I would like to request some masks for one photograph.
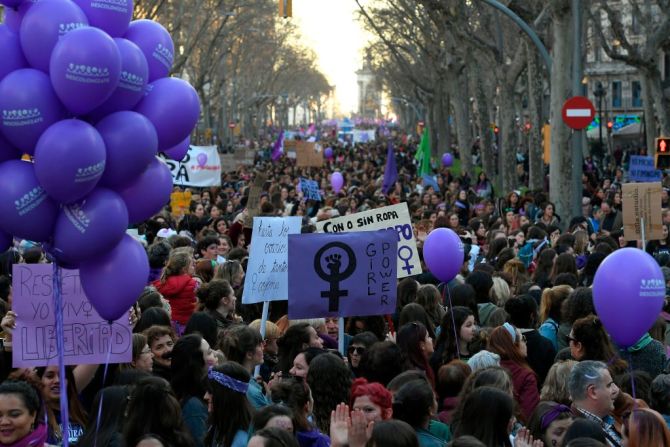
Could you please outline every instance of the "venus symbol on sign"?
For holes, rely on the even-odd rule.
[[[398,257],[403,261],[405,265],[401,268],[406,271],[410,276],[414,267],[409,261],[411,260],[413,254],[411,248],[407,246],[403,246],[399,248],[398,253]],[[406,249],[408,253],[406,257],[403,257],[403,249]]]
[[[329,312],[337,312],[339,309],[339,299],[348,295],[348,290],[340,290],[340,282],[352,275],[356,267],[356,258],[352,249],[347,245],[341,242],[331,242],[318,250],[314,258],[314,265],[315,271],[320,278],[329,283],[329,290],[321,291],[320,297],[329,299]],[[342,266],[342,255],[333,250],[325,257],[327,251],[334,248],[339,248],[345,252],[348,258],[348,263],[346,268],[343,272],[339,272]],[[322,267],[322,259],[327,262],[326,266],[331,274],[327,274]]]

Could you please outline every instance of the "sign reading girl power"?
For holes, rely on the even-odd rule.
[[[288,240],[290,262],[289,275],[289,319],[381,315],[394,313],[396,304],[396,275],[397,237],[393,231],[377,231],[336,234],[305,234],[289,235]]]
[[[398,204],[384,207],[318,222],[316,224],[318,232],[327,233],[356,232],[360,231],[383,230],[391,229],[397,233],[397,277],[401,278],[421,274],[422,270],[407,204],[405,202]]]
[[[13,348],[12,355],[14,367],[36,367],[57,364],[57,358],[53,296],[53,266],[49,264],[15,264],[13,268],[13,296],[12,309],[17,313],[16,324],[13,334]],[[78,270],[61,270],[64,341],[64,359],[66,365],[105,363],[111,342],[110,363],[129,363],[132,359],[132,333],[127,314],[111,324],[101,318],[85,296],[80,281]]]

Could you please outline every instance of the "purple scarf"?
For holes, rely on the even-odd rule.
[[[12,444],[0,444],[0,447],[41,447],[45,444],[47,437],[48,432],[46,424],[40,423],[35,429],[26,436]]]

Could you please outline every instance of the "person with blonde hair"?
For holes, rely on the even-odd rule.
[[[151,284],[169,301],[172,312],[171,318],[176,334],[181,335],[189,319],[195,310],[197,281],[192,277],[195,271],[195,261],[193,257],[193,250],[189,248],[175,249],[171,252],[166,266],[161,275],[160,279]]]
[[[573,367],[578,363],[573,360],[561,360],[552,365],[546,377],[540,392],[540,399],[543,401],[553,401],[565,405],[571,405],[571,400],[568,388],[568,379]]]
[[[493,285],[491,289],[491,297],[497,306],[504,308],[505,304],[511,295],[509,284],[502,278],[497,276],[492,278],[493,282]]]
[[[556,351],[559,351],[558,342],[558,333],[561,322],[561,309],[563,303],[573,291],[573,288],[567,285],[561,285],[550,288],[547,288],[543,291],[540,306],[540,320],[542,323],[539,329],[539,333],[546,338],[551,341]]]
[[[278,353],[279,349],[277,344],[277,340],[281,335],[280,331],[277,325],[270,321],[266,321],[265,332],[262,345],[263,351],[264,361],[260,368],[260,374],[265,382],[269,382],[274,368],[278,363]],[[249,325],[249,327],[260,332],[261,320],[258,319],[253,321]]]

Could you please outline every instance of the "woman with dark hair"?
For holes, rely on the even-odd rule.
[[[416,433],[412,427],[404,421],[392,419],[374,424],[371,437],[369,443],[370,447],[419,447],[419,442]]]
[[[284,430],[277,428],[265,428],[254,433],[254,434],[250,440],[247,447],[299,447],[299,444],[293,436]]]
[[[458,284],[450,290],[450,295],[445,303],[447,307],[445,314],[449,312],[448,308],[451,307],[461,306],[469,308],[471,310],[476,322],[479,322],[479,314],[475,290],[470,284]]]
[[[532,276],[530,279],[542,289],[551,286],[551,275],[555,259],[557,256],[555,249],[547,248],[540,252],[537,258],[537,264]]]
[[[627,371],[628,363],[624,360],[620,358],[611,341],[608,334],[599,318],[594,315],[591,315],[575,321],[568,339],[570,344],[570,351],[573,358],[579,361],[586,360],[592,360],[601,361],[607,364],[612,376],[623,374]]]
[[[360,364],[361,376],[366,378],[369,382],[378,382],[385,386],[395,377],[402,372],[403,359],[403,355],[400,349],[396,343],[387,340],[387,341],[375,343],[364,353]]]
[[[208,405],[210,416],[209,423],[210,427],[205,438],[205,446],[234,447],[246,447],[248,440],[248,431],[251,423],[253,411],[246,396],[251,378],[247,370],[238,363],[229,361],[218,367],[210,369],[207,376],[209,380],[209,390],[205,396]]]
[[[262,408],[255,413],[252,420],[252,427],[256,430],[261,430],[267,428],[279,428],[292,434],[294,433],[293,419],[293,413],[290,408],[285,405],[277,404],[272,404]]]
[[[433,341],[424,325],[420,323],[412,322],[401,327],[398,332],[397,337],[397,343],[404,356],[404,370],[417,369],[425,372],[431,386],[435,385],[434,373],[429,363],[429,360],[434,351]]]
[[[413,428],[419,441],[419,445],[423,447],[445,446],[446,442],[430,433],[428,429],[432,416],[437,410],[437,404],[433,390],[427,382],[422,380],[414,380],[402,386],[395,394],[392,407],[394,419],[406,422]]]
[[[193,438],[197,447],[202,447],[207,427],[207,406],[203,399],[206,391],[205,379],[208,368],[214,365],[216,361],[208,342],[198,334],[190,334],[182,337],[176,342],[171,354],[171,386],[180,404],[182,412],[182,418]]]
[[[2,423],[4,428],[0,431],[0,446],[16,446],[47,447],[46,441],[48,433],[47,427],[44,423],[44,418],[42,400],[39,392],[34,386],[24,381],[7,380],[0,384],[0,414],[5,415],[6,421]]]
[[[310,347],[323,348],[323,341],[318,335],[315,329],[307,323],[300,323],[290,327],[278,341],[279,353],[279,360],[276,370],[287,376],[293,364],[295,357],[301,352]]]
[[[129,396],[129,389],[124,386],[111,386],[100,390],[94,398],[92,408],[96,417],[91,420],[82,436],[77,443],[77,447],[94,447],[98,446],[117,447],[123,447],[123,439],[121,433],[123,421]]]
[[[139,381],[131,393],[127,408],[123,437],[126,446],[135,446],[144,435],[150,434],[157,435],[163,440],[165,447],[195,447],[194,442],[188,430],[183,424],[180,405],[167,381],[158,377],[148,377]]]
[[[184,330],[184,335],[194,334],[198,334],[206,340],[210,347],[216,347],[218,340],[217,323],[212,316],[205,312],[195,312],[189,320]]]
[[[559,350],[569,347],[569,335],[575,321],[579,319],[587,316],[596,314],[593,298],[592,289],[589,287],[578,287],[572,292],[564,302],[561,309],[562,321],[559,327],[558,342],[558,346]]]
[[[539,402],[538,384],[536,375],[527,362],[527,347],[525,337],[518,329],[508,322],[492,331],[489,337],[487,349],[501,356],[501,366],[509,371],[512,375],[514,388],[514,398],[519,404],[524,421],[527,421]]]
[[[280,380],[271,385],[271,395],[274,402],[287,406],[293,413],[293,424],[296,437],[300,447],[326,447],[330,446],[330,439],[319,431],[309,420],[309,416],[312,411],[314,404],[310,388],[304,380],[293,378]]]
[[[335,410],[338,404],[342,402],[348,402],[352,380],[351,373],[342,359],[334,354],[328,353],[316,357],[310,364],[307,376],[307,382],[313,394],[314,402],[314,407],[313,412],[315,425],[324,433],[330,433],[330,421],[331,411]]]
[[[310,347],[305,350],[297,355],[294,360],[292,368],[289,370],[290,376],[298,378],[305,380],[308,374],[309,370],[309,366],[314,358],[318,356],[330,352],[326,350],[319,348],[312,348]]]
[[[417,322],[422,324],[427,330],[431,339],[435,339],[435,330],[434,323],[425,310],[421,305],[415,302],[416,303],[411,303],[405,306],[400,313],[398,323],[398,328],[412,322]]]
[[[461,407],[461,417],[453,432],[454,438],[466,435],[471,435],[483,442],[486,446],[497,447],[512,447],[509,436],[510,429],[514,421],[514,401],[507,393],[492,387],[484,386],[474,390],[464,398]]]
[[[121,371],[130,369],[134,369],[148,372],[152,372],[153,366],[153,355],[150,348],[149,348],[147,339],[145,335],[140,333],[134,333],[132,336],[132,358],[130,363],[122,364],[118,367]]]
[[[365,352],[378,342],[377,336],[371,332],[362,332],[362,333],[355,335],[351,340],[347,349],[347,353],[348,363],[354,376],[358,377],[361,373],[361,361]]]
[[[490,316],[497,308],[497,306],[491,302],[490,293],[491,289],[493,286],[493,280],[491,275],[483,271],[475,271],[466,277],[466,283],[473,287],[475,291],[476,301],[478,306],[479,324],[482,326],[487,326]]]
[[[223,339],[222,348],[224,354],[227,360],[235,362],[241,365],[249,374],[251,378],[248,389],[247,396],[251,404],[255,408],[261,408],[269,403],[263,392],[262,388],[252,376],[255,367],[262,364],[264,360],[262,345],[263,341],[259,331],[243,325],[236,325],[229,330]]]
[[[557,277],[557,276],[563,273],[572,273],[577,277],[578,273],[575,258],[572,254],[568,253],[563,253],[558,255],[555,261],[551,272],[550,279],[553,285]]]
[[[215,270],[214,279],[221,279],[227,281],[233,289],[237,291],[239,289],[244,286],[244,279],[245,273],[241,263],[235,260],[229,260],[222,264],[218,265]]]
[[[455,359],[460,359],[466,361],[470,358],[470,353],[468,347],[468,343],[474,339],[476,328],[475,318],[471,309],[461,306],[455,306],[443,316],[441,324],[440,335],[437,341],[435,351],[431,358],[431,365],[436,372],[441,366],[448,363]]]
[[[570,407],[565,405],[550,401],[541,401],[536,408],[529,420],[527,426],[532,436],[536,439],[542,440],[545,446],[558,446],[562,445],[564,436],[573,421],[572,413]]]
[[[144,311],[133,329],[133,333],[141,333],[153,326],[164,326],[171,327],[171,322],[169,314],[164,309],[156,307],[150,307]]]
[[[208,283],[201,286],[198,290],[197,295],[200,305],[200,309],[212,317],[213,317],[219,330],[225,330],[236,321],[235,317],[236,297],[233,289],[228,281],[220,279],[214,279]]]
[[[42,386],[42,394],[47,411],[49,426],[49,432],[47,442],[55,444],[62,442],[63,436],[63,428],[61,423],[60,400],[60,378],[58,365],[36,368],[37,375],[41,382]],[[87,422],[87,415],[83,407],[79,398],[72,366],[65,366],[66,379],[66,385],[69,408],[69,415],[68,438],[69,442],[75,443],[83,433],[83,430]]]

